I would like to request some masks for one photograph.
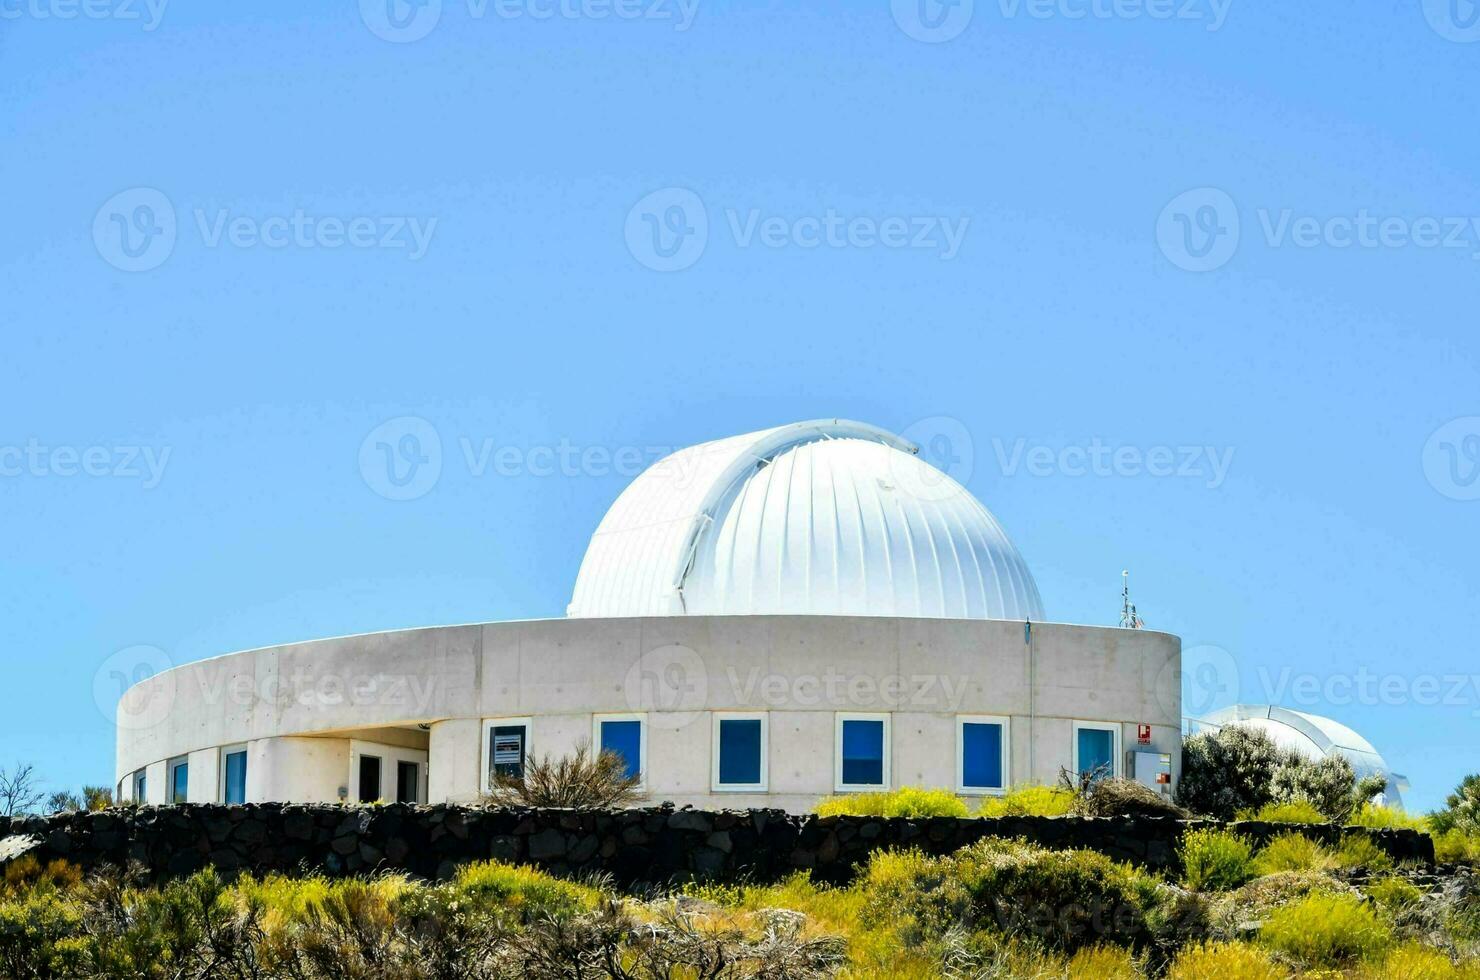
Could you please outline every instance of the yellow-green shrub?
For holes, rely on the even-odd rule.
[[[1354,812],[1348,821],[1349,825],[1375,829],[1411,829],[1423,832],[1428,832],[1428,823],[1424,818],[1415,816],[1395,807],[1373,805],[1366,802]]]
[[[893,791],[860,793],[827,798],[819,802],[813,811],[820,816],[858,816],[919,818],[932,817],[967,817],[969,813],[966,803],[946,789],[929,789],[917,787],[904,787]]]
[[[1472,965],[1467,968],[1456,967],[1445,954],[1416,943],[1406,943],[1392,949],[1383,959],[1369,962],[1357,975],[1362,980],[1473,980],[1480,972]]]
[[[1105,941],[1134,946],[1147,943],[1166,899],[1161,885],[1144,873],[1091,851],[1054,851],[1017,841],[989,838],[947,856],[932,859],[915,852],[875,855],[860,882],[865,896],[863,919],[865,925],[894,924],[907,942],[925,942],[961,928],[1035,938],[1049,948],[1071,952]]]
[[[1188,947],[1178,954],[1167,975],[1167,980],[1285,980],[1290,973],[1280,966],[1264,951],[1254,946],[1242,943],[1206,943]]]
[[[1077,798],[1075,793],[1065,788],[1033,784],[1024,784],[1010,789],[1003,796],[985,798],[977,814],[982,817],[1039,816],[1055,817],[1069,814],[1073,809]]]
[[[83,915],[81,907],[58,893],[55,889],[43,887],[16,898],[0,899],[0,977],[31,977],[40,980],[67,980],[80,974],[89,945],[82,935]]]
[[[1274,910],[1260,929],[1259,938],[1264,945],[1313,967],[1336,967],[1383,953],[1393,941],[1390,929],[1361,899],[1350,895],[1313,893],[1299,901]]]
[[[1178,849],[1183,883],[1190,889],[1196,891],[1220,891],[1235,888],[1254,877],[1252,843],[1246,838],[1228,831],[1210,828],[1189,830],[1184,834]]]
[[[1239,812],[1238,819],[1277,823],[1304,824],[1322,824],[1330,822],[1326,816],[1307,801],[1288,801],[1267,804],[1256,810],[1244,810]]]
[[[1096,945],[1078,951],[1070,958],[1066,968],[1066,976],[1072,980],[1140,980],[1144,975],[1141,968],[1141,960],[1125,948],[1107,945]]]
[[[531,867],[512,865],[496,861],[486,861],[460,867],[449,886],[458,897],[482,903],[496,903],[525,920],[546,916],[563,917],[595,908],[602,897],[598,890],[557,878]]]
[[[1297,832],[1286,832],[1276,836],[1260,850],[1255,859],[1254,866],[1257,874],[1262,876],[1287,871],[1322,870],[1334,866],[1335,860],[1330,851],[1318,843]]]
[[[1423,893],[1418,887],[1400,877],[1390,876],[1370,881],[1363,890],[1381,906],[1393,911],[1400,911],[1414,906],[1422,899]]]
[[[1345,868],[1359,868],[1377,872],[1391,870],[1394,865],[1391,855],[1376,845],[1371,838],[1364,834],[1346,834],[1335,852],[1335,859],[1338,865]]]
[[[1437,861],[1444,863],[1454,863],[1480,865],[1480,837],[1455,828],[1433,836]]]

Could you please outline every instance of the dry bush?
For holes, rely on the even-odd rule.
[[[527,759],[522,777],[494,775],[492,790],[482,798],[486,804],[497,806],[592,808],[609,808],[630,806],[638,800],[639,778],[627,775],[625,762],[615,753],[605,751],[593,756],[590,740],[581,740],[573,753],[556,758],[549,755]]]

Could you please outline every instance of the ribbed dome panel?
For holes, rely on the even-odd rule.
[[[634,481],[602,522],[582,565],[570,611],[571,616],[823,614],[986,619],[1044,619],[1040,596],[1026,564],[991,514],[962,486],[917,456],[913,446],[891,434],[856,423],[815,421],[707,444],[670,456]]]

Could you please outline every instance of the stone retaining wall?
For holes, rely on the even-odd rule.
[[[225,872],[319,870],[336,875],[391,869],[429,878],[447,876],[458,864],[490,858],[537,865],[556,874],[608,873],[622,886],[689,876],[770,879],[804,868],[822,880],[842,882],[875,850],[913,846],[934,854],[948,853],[987,836],[1019,837],[1052,848],[1087,848],[1154,870],[1176,869],[1175,845],[1186,828],[1208,823],[1160,818],[1076,818],[924,819],[796,816],[778,810],[704,811],[666,807],[603,811],[484,809],[449,806],[352,806],[269,804],[236,806],[182,804],[0,820],[0,839],[23,834],[37,841],[28,851],[43,860],[61,857],[85,867],[140,861],[157,880],[183,876],[210,864]],[[1412,830],[1349,830],[1366,835],[1395,858],[1433,864],[1432,839]],[[1294,827],[1279,824],[1243,823],[1232,826],[1259,842]],[[1301,832],[1331,844],[1345,831],[1310,825]]]

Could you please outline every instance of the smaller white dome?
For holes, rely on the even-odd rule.
[[[1214,728],[1237,724],[1264,732],[1279,747],[1296,751],[1313,762],[1332,755],[1342,755],[1351,763],[1358,776],[1380,775],[1389,781],[1383,800],[1389,805],[1402,806],[1401,792],[1409,788],[1407,777],[1395,773],[1371,743],[1349,727],[1332,719],[1291,709],[1268,705],[1236,705],[1210,714],[1204,721]]]

